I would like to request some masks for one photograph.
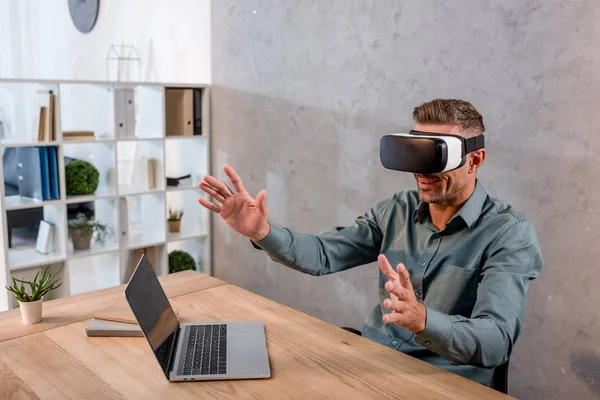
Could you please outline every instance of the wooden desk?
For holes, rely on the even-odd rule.
[[[102,307],[97,293],[70,298],[70,310],[82,309],[74,319],[69,312],[52,317],[54,326],[24,335],[19,320],[9,324],[4,319],[15,317],[8,313],[0,313],[1,333],[15,338],[0,343],[0,398],[145,399],[174,398],[190,399],[259,398],[281,399],[290,398],[313,399],[333,398],[354,399],[378,398],[413,399],[489,399],[510,398],[483,386],[420,361],[292,309],[232,285],[216,285],[198,290],[170,282],[169,278],[163,278],[165,288],[178,287],[181,294],[170,299],[182,322],[262,320],[265,324],[272,375],[270,379],[173,383],[166,380],[144,338],[90,338],[84,333],[88,322],[84,317]],[[210,279],[206,281],[199,273],[197,278],[205,282],[218,283]],[[181,283],[179,275],[174,280]]]

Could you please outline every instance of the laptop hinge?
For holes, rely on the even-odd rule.
[[[171,348],[169,352],[169,362],[167,368],[167,376],[170,376],[170,372],[174,369],[174,365],[178,340],[182,328],[179,324],[177,328],[175,331],[175,336],[171,346]]]

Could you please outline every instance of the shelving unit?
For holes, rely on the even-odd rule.
[[[0,80],[0,108],[4,107],[4,115],[10,114],[10,121],[4,121],[5,137],[0,137],[0,151],[4,155],[5,149],[46,146],[56,146],[58,161],[59,199],[45,201],[6,194],[4,163],[0,163],[0,236],[0,288],[14,277],[28,279],[49,264],[58,269],[64,261],[65,268],[61,274],[63,286],[48,295],[48,299],[81,293],[126,283],[141,251],[151,253],[158,275],[168,274],[168,253],[176,249],[188,251],[197,262],[197,270],[212,275],[211,254],[211,217],[196,201],[203,194],[197,186],[203,175],[210,172],[210,137],[209,104],[210,88],[206,85],[77,81]],[[166,120],[166,91],[170,88],[192,89],[201,94],[202,121],[201,134],[182,136],[167,135]],[[54,251],[46,255],[37,252],[34,245],[9,247],[7,222],[11,214],[36,211],[55,225]],[[74,250],[67,229],[69,219],[79,205],[93,209],[94,218],[108,225],[113,234],[102,246],[93,241],[90,250]],[[92,163],[100,173],[98,190],[92,195],[66,196],[65,166],[69,159],[80,159]],[[38,142],[35,116],[39,109],[36,99],[40,92],[50,90],[55,95],[55,137],[53,141]],[[170,207],[185,209],[180,233],[168,233],[167,214]],[[175,177],[191,174],[192,182],[181,187],[167,187],[166,176]],[[67,131],[94,131],[93,140],[72,140],[62,135]],[[6,290],[1,290],[0,311],[18,305]],[[123,114],[120,109],[124,104],[133,106],[133,114]]]

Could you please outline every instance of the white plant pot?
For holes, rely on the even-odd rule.
[[[23,302],[19,301],[19,304],[21,311],[22,320],[24,324],[34,324],[40,322],[42,318],[42,305],[43,299],[33,302]]]

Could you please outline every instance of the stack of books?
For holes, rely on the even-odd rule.
[[[18,182],[19,194],[24,197],[32,198],[42,200],[56,200],[60,198],[59,189],[58,158],[57,147],[47,146],[49,147],[21,147],[16,149],[16,156],[18,169],[18,173],[20,177]]]
[[[167,177],[167,186],[174,187],[179,187],[192,186],[192,181],[191,176],[192,175],[188,174],[180,177]]]
[[[76,141],[85,140],[94,140],[94,132],[92,131],[63,131],[63,140],[68,141],[72,140],[73,141],[78,140]]]

